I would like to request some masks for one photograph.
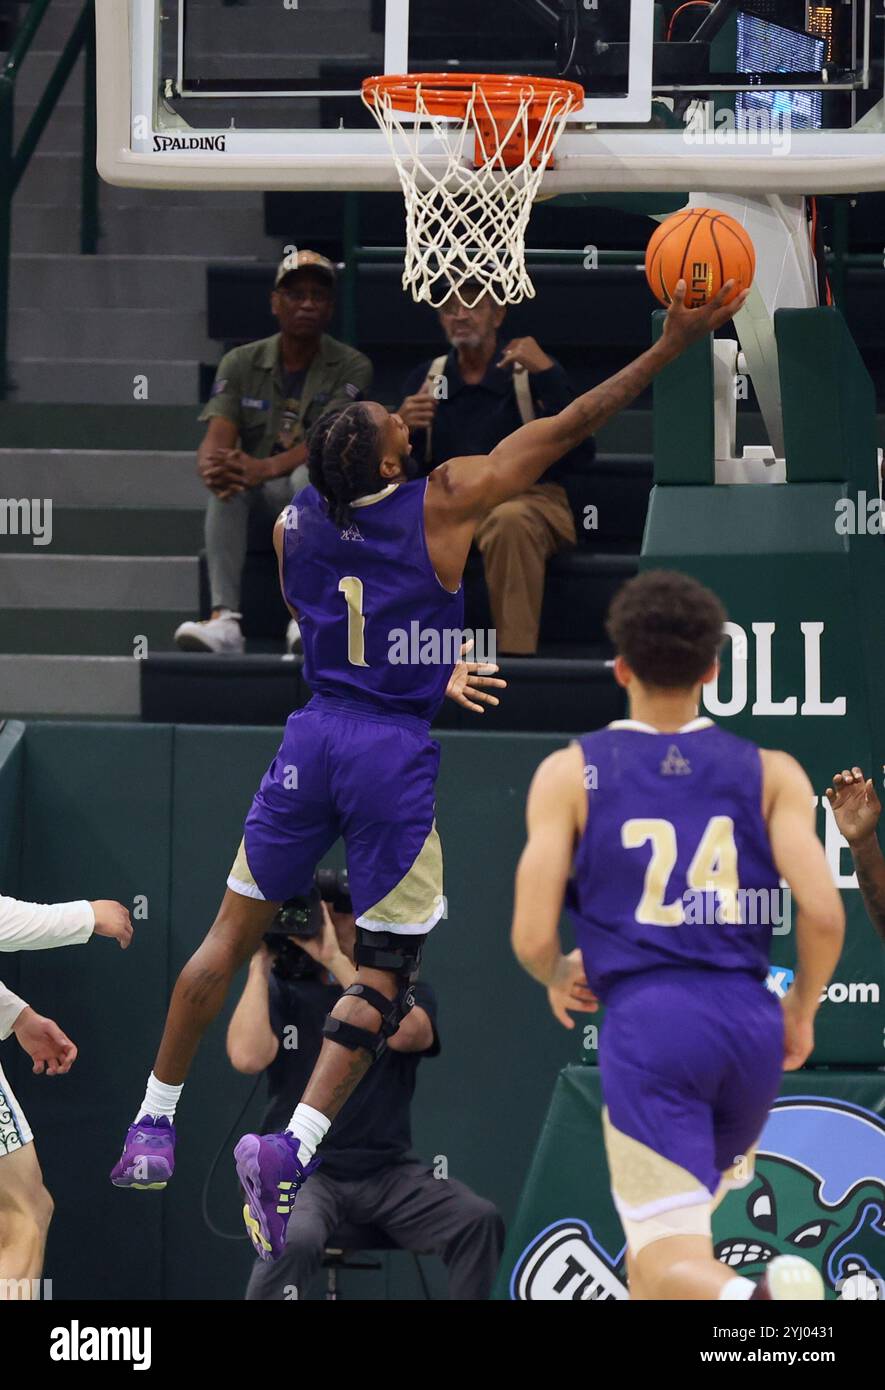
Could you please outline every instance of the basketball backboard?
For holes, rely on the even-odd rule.
[[[358,95],[362,78],[381,72],[466,71],[571,77],[582,82],[586,104],[569,122],[543,184],[542,197],[593,191],[682,191],[856,192],[885,187],[885,25],[873,23],[876,0],[844,0],[828,6],[802,0],[716,0],[709,34],[698,37],[704,9],[644,0],[266,0],[98,0],[99,173],[112,183],[163,186],[392,190],[400,186],[388,147]],[[427,162],[432,169],[435,151],[428,133]]]

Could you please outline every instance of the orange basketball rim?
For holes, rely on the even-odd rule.
[[[375,76],[362,82],[363,101],[377,113],[383,107],[407,114],[426,114],[462,122],[472,120],[475,134],[474,164],[477,168],[494,160],[510,170],[528,161],[532,167],[553,167],[552,149],[558,135],[557,121],[581,108],[586,98],[583,86],[567,80],[528,76],[449,72]]]

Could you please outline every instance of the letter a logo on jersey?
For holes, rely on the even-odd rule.
[[[686,775],[691,773],[691,763],[681,755],[680,751],[676,745],[670,745],[666,758],[660,764],[660,771],[662,775]]]

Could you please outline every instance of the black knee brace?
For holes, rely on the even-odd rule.
[[[390,932],[376,931],[358,927],[356,936],[355,957],[357,967],[363,966],[374,969],[390,971],[410,982],[414,980],[417,974],[426,935],[402,935]]]
[[[417,974],[425,937],[421,935],[401,935],[358,928],[355,955],[357,966],[389,971],[399,978],[400,988],[393,1000],[367,984],[355,983],[343,992],[342,998],[349,996],[361,998],[378,1012],[381,1018],[381,1027],[376,1033],[328,1015],[323,1028],[323,1035],[351,1050],[365,1049],[376,1059],[386,1047],[387,1038],[395,1033],[401,1021],[414,1005],[413,981]]]

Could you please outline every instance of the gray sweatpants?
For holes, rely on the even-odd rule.
[[[222,501],[210,492],[205,521],[205,536],[212,608],[227,608],[238,613],[240,609],[241,580],[247,551],[250,520],[267,530],[268,548],[271,543],[272,528],[279,514],[308,483],[307,465],[301,465],[290,475],[275,479]]]
[[[286,1247],[280,1259],[272,1263],[256,1261],[245,1296],[249,1300],[283,1300],[301,1297],[318,1268],[329,1236],[344,1223],[380,1227],[405,1249],[437,1253],[448,1267],[450,1299],[475,1301],[489,1298],[504,1244],[504,1224],[494,1205],[456,1180],[436,1178],[432,1169],[416,1160],[390,1166],[360,1180],[338,1180],[318,1170],[298,1194],[288,1226]]]

